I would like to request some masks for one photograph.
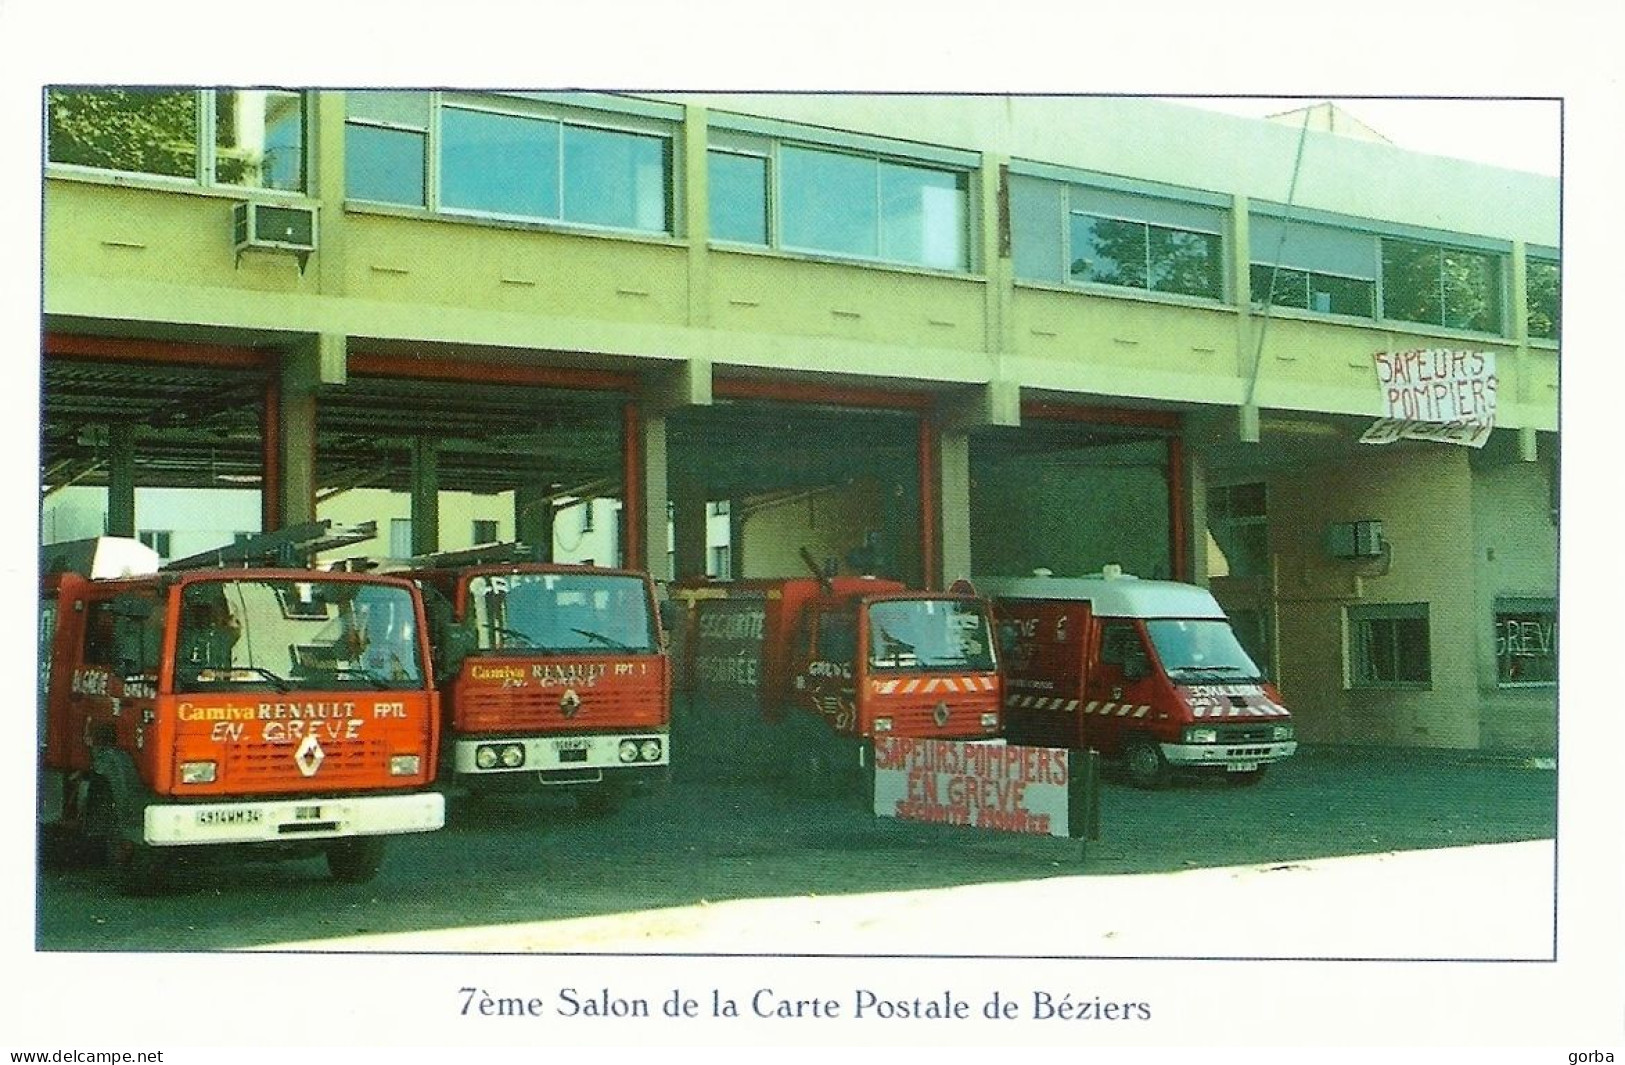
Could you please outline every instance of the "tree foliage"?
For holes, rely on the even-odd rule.
[[[187,90],[122,89],[51,89],[48,93],[49,159],[54,162],[130,172],[186,177],[195,175],[198,146],[197,93]]]

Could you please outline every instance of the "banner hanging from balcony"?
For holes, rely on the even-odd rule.
[[[1497,385],[1494,353],[1433,348],[1396,352],[1377,351],[1373,357],[1381,391],[1383,415],[1360,436],[1363,443],[1386,444],[1401,439],[1418,439],[1482,448],[1495,424]]]

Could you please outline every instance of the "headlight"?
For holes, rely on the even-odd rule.
[[[180,778],[182,784],[205,784],[216,781],[217,763],[213,761],[195,761],[193,762],[183,762],[180,767]]]
[[[500,759],[503,766],[510,769],[517,768],[523,765],[525,760],[525,753],[523,747],[518,744],[508,744],[503,747],[500,753]]]
[[[1218,742],[1218,734],[1216,729],[1211,727],[1187,727],[1184,731],[1183,741],[1188,744],[1213,744]]]
[[[660,758],[662,749],[660,741],[653,739],[645,739],[640,746],[640,754],[643,761],[654,762]]]
[[[619,744],[618,753],[619,760],[624,763],[629,763],[637,761],[639,756],[639,745],[636,740],[626,739]]]
[[[497,748],[490,746],[479,746],[476,751],[476,764],[479,769],[486,770],[494,769],[498,764],[499,758]]]
[[[389,773],[393,776],[415,776],[420,773],[421,761],[420,756],[415,754],[393,755],[389,763]]]
[[[992,729],[997,727],[999,722],[998,714],[994,712],[988,712],[982,714],[980,718],[981,727],[985,729]]]
[[[874,720],[873,731],[877,733],[882,732],[888,732],[892,730],[893,723],[891,718],[887,717],[881,717]]]
[[[1294,736],[1294,726],[1287,724],[1273,725],[1272,735],[1275,740],[1291,740]]]

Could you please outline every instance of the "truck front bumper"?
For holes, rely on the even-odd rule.
[[[1243,772],[1255,770],[1264,765],[1282,760],[1294,754],[1297,748],[1297,741],[1259,743],[1173,744],[1164,743],[1160,745],[1164,758],[1171,767],[1182,769],[1209,768],[1234,772]]]
[[[670,766],[669,734],[659,731],[540,737],[486,737],[456,740],[452,766],[457,774],[493,775],[538,772],[545,782],[550,776],[565,779],[602,779],[604,771],[649,770]]]
[[[330,797],[242,802],[147,806],[144,812],[144,841],[149,844],[163,846],[227,843],[267,843],[366,835],[386,835],[434,831],[445,824],[445,797],[435,791],[402,795]]]

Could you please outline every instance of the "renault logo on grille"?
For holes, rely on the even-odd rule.
[[[933,710],[933,720],[938,727],[946,726],[949,720],[950,714],[949,708],[945,702],[939,702]]]
[[[573,718],[580,707],[581,699],[578,693],[573,689],[566,689],[561,696],[559,704],[561,712],[565,718]]]
[[[294,759],[302,775],[306,777],[311,777],[317,772],[325,756],[316,736],[312,734],[306,734],[295,752]]]

